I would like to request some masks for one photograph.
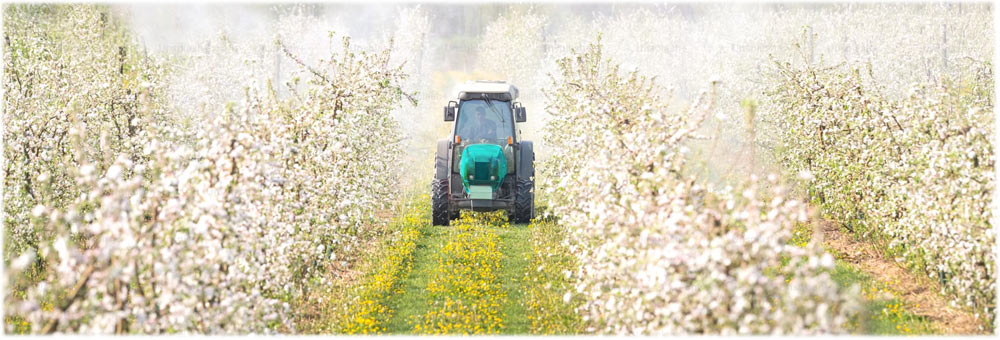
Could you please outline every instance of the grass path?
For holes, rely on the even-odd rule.
[[[526,298],[525,294],[528,288],[524,278],[529,266],[529,255],[531,251],[531,225],[514,225],[502,231],[500,237],[502,242],[501,246],[505,253],[500,274],[503,289],[508,297],[502,311],[506,317],[505,327],[500,333],[505,334],[528,334],[530,330],[530,325],[523,302]]]
[[[408,321],[414,316],[424,314],[430,302],[428,295],[423,292],[430,279],[431,271],[435,261],[434,254],[439,253],[448,230],[441,227],[430,226],[428,217],[428,223],[421,228],[421,234],[414,253],[412,269],[408,276],[401,280],[401,292],[391,296],[387,305],[395,312],[386,324],[386,331],[390,334],[412,334],[412,327]]]
[[[940,294],[940,286],[925,277],[911,273],[897,263],[877,254],[864,243],[857,241],[830,221],[823,221],[820,229],[828,249],[837,259],[837,267],[833,277],[843,284],[856,283],[860,285],[866,302],[859,318],[867,322],[858,325],[857,333],[866,334],[940,334],[955,335],[986,334],[983,330],[977,329],[981,324],[972,313],[950,306],[946,297]]]
[[[429,216],[425,216],[413,256],[412,269],[405,277],[400,280],[400,285],[395,294],[389,297],[386,305],[395,313],[386,321],[386,334],[416,334],[414,327],[418,319],[433,310],[433,296],[428,291],[428,285],[435,279],[435,270],[441,270],[440,263],[445,244],[456,238],[461,231],[455,227],[431,226]],[[529,263],[531,225],[496,226],[483,223],[473,227],[495,235],[499,238],[499,248],[502,255],[500,261],[500,269],[496,276],[500,287],[506,298],[501,300],[500,312],[501,322],[500,334],[528,334],[530,325],[523,304],[525,289],[523,279]]]

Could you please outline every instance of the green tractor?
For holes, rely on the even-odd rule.
[[[461,210],[488,211],[505,210],[511,223],[529,223],[534,216],[534,156],[532,141],[522,140],[518,124],[527,121],[524,107],[516,101],[518,94],[517,87],[502,81],[476,81],[458,85],[457,101],[451,101],[444,108],[444,121],[454,122],[450,138],[438,140],[435,162],[435,176],[431,185],[432,197],[432,219],[434,225],[449,225],[450,220],[457,218]]]

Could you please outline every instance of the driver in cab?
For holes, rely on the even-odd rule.
[[[469,136],[471,141],[478,141],[484,139],[491,140],[496,139],[496,123],[486,117],[486,113],[484,108],[480,106],[475,109],[474,120],[466,124],[466,128],[463,134]]]

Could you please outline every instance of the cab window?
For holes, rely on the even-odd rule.
[[[506,144],[508,137],[513,137],[513,128],[510,102],[495,100],[488,101],[480,99],[461,101],[457,118],[456,134],[460,136],[463,140],[467,140],[473,143],[483,143]]]

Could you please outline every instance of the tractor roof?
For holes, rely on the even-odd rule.
[[[469,97],[465,94],[480,93],[510,94],[509,100],[516,100],[518,96],[518,90],[515,86],[504,81],[499,81],[479,80],[477,81],[470,81],[456,86],[457,97],[465,99],[463,98]]]

